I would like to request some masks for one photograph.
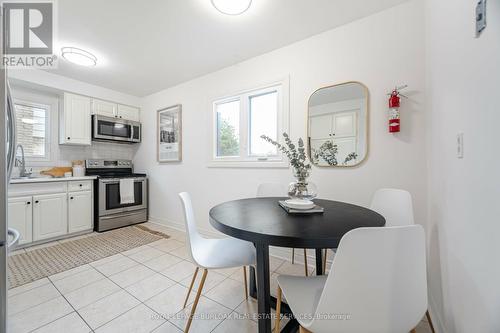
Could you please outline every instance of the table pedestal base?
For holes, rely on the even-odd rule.
[[[250,283],[249,293],[251,297],[258,300],[258,310],[259,318],[258,323],[259,333],[265,332],[266,333],[271,332],[271,308],[276,309],[277,299],[270,295],[270,281],[269,258],[269,247],[266,245],[256,244],[257,256],[257,273],[254,267],[250,267]],[[291,318],[287,324],[282,328],[280,332],[285,333],[294,333],[299,331],[299,324],[297,320],[293,318],[293,313],[286,302],[282,302],[281,309],[281,313],[286,315]],[[322,256],[322,249],[316,249],[316,269],[317,275],[323,275]],[[262,288],[257,288],[257,285],[262,286]]]

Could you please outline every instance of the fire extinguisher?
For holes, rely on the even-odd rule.
[[[407,87],[407,85],[403,85],[405,86],[396,87],[389,95],[389,132],[392,133],[400,132],[400,114],[399,110],[401,99],[401,97],[407,97],[400,93],[400,89],[401,90]]]

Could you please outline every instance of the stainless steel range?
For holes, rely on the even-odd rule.
[[[141,174],[133,173],[133,165],[131,160],[113,160],[93,159],[91,160],[86,160],[86,175],[96,175],[95,186],[96,192],[94,205],[95,223],[95,230],[100,232],[137,223],[146,222],[148,218],[148,182],[146,174]],[[129,187],[128,193],[124,194],[124,187]],[[126,194],[128,200],[123,200]]]

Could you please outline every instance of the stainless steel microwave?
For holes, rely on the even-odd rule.
[[[97,141],[114,141],[122,143],[137,143],[141,142],[141,123],[133,121],[97,115],[92,115],[92,140]]]

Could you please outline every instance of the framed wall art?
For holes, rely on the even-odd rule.
[[[157,111],[157,158],[159,163],[174,162],[178,162],[182,160],[182,105],[176,105],[161,109]]]

